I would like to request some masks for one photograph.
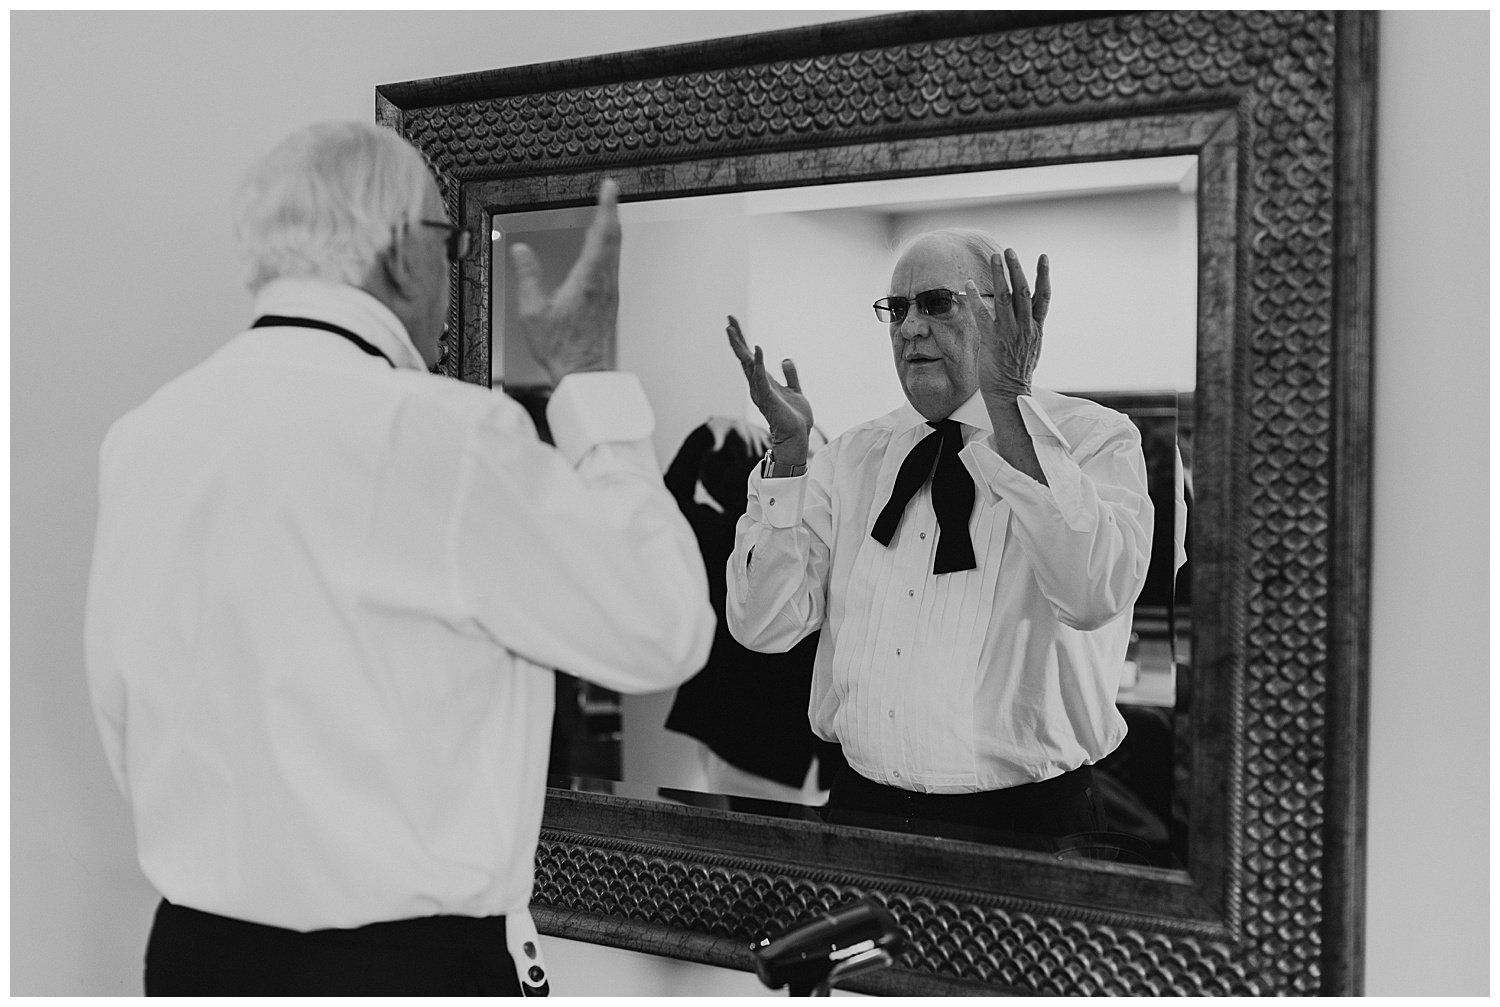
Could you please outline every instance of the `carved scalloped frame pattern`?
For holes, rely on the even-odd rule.
[[[892,136],[939,135],[1044,122],[1082,121],[1173,108],[1233,106],[1241,119],[1241,225],[1236,383],[1246,399],[1231,446],[1235,485],[1248,496],[1241,525],[1246,604],[1233,630],[1246,659],[1231,720],[1241,738],[1236,849],[1233,945],[1100,923],[1088,915],[928,897],[901,887],[713,865],[707,856],[577,845],[550,834],[539,850],[537,900],[542,904],[745,938],[834,904],[851,891],[876,890],[921,939],[906,959],[924,973],[1040,994],[1319,992],[1324,805],[1333,350],[1335,23],[1332,13],[1175,12],[1123,16],[406,110],[398,125],[436,166],[452,209],[465,182],[840,145]],[[489,383],[488,333],[468,330],[454,375]]]
[[[1241,950],[1226,942],[1135,927],[1122,916],[1087,910],[1061,915],[1056,907],[997,896],[977,903],[972,894],[867,877],[855,873],[809,870],[790,876],[783,865],[715,855],[694,855],[691,860],[663,847],[591,837],[585,844],[566,834],[544,829],[537,860],[536,905],[740,941],[747,952],[754,941],[830,910],[863,893],[874,894],[892,913],[909,940],[893,971],[907,972],[893,987],[905,993],[919,992],[934,979],[973,992],[1076,996],[1139,995],[1258,995],[1272,990],[1245,967]],[[893,988],[877,981],[870,989],[880,992]]]

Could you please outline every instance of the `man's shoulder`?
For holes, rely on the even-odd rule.
[[[184,423],[179,402],[211,394],[219,382],[215,372],[232,340],[182,372],[170,378],[150,392],[145,398],[132,405],[112,422],[104,438],[104,446],[123,440],[137,430],[150,431],[153,425],[160,423],[170,425]],[[142,436],[153,437],[155,432],[143,432]]]
[[[1069,395],[1048,390],[1034,390],[1031,397],[1034,402],[1075,450],[1087,452],[1097,450],[1101,444],[1119,441],[1139,441],[1140,433],[1134,421],[1125,413],[1087,397],[1079,395]]]
[[[848,428],[830,440],[818,453],[839,459],[846,464],[855,459],[866,459],[871,452],[883,450],[889,443],[900,422],[901,407],[886,414],[864,421]]]
[[[1058,424],[1071,421],[1095,425],[1116,426],[1134,426],[1129,416],[1122,412],[1085,396],[1071,395],[1044,389],[1035,389],[1031,397]]]
[[[535,437],[535,426],[524,405],[497,386],[493,388],[419,371],[403,370],[392,374],[391,378],[404,389],[414,407],[442,414],[457,427],[497,427],[505,431],[523,432]]]
[[[336,425],[348,420],[380,423],[373,418],[380,413],[401,413],[409,423],[439,432],[457,444],[467,440],[467,431],[488,427],[535,437],[535,428],[522,405],[501,391],[414,369],[382,369],[369,373],[368,380],[343,383],[338,393],[321,398],[319,413]],[[284,411],[277,403],[276,388],[266,384],[267,376],[254,370],[261,361],[253,359],[249,370],[237,353],[237,340],[232,340],[209,357],[165,383],[114,421],[104,438],[104,445],[155,437],[160,429],[191,421],[194,416],[214,415],[224,410],[225,389],[234,388],[237,415],[244,419],[245,411],[273,415]],[[303,370],[291,363],[292,375],[317,375],[316,370]]]
[[[895,430],[904,422],[904,415],[910,408],[903,405],[895,408],[885,414],[862,422],[850,427],[830,441],[830,445],[837,443],[847,444],[856,442],[888,439]]]
[[[862,478],[854,475],[871,465],[879,465],[892,440],[893,435],[900,426],[902,409],[898,407],[887,414],[864,421],[848,428],[833,438],[813,455],[808,473],[836,487],[848,485],[846,480]]]

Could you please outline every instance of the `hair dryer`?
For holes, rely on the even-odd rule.
[[[904,935],[888,910],[872,896],[865,895],[773,937],[764,938],[752,946],[758,975],[764,984],[773,989],[787,987],[789,996],[827,996],[834,981],[891,964],[904,947]]]

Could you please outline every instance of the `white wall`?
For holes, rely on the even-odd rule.
[[[1489,258],[1489,14],[1485,13],[1390,13],[1381,16],[1377,184],[1374,479],[1369,776],[1367,993],[1383,995],[1483,994],[1488,990],[1490,813],[1489,492],[1490,263]]]
[[[745,384],[725,337],[726,313],[744,313],[748,248],[743,234],[725,234],[711,222],[680,220],[636,225],[629,231],[622,251],[620,311],[618,329],[618,365],[639,375],[658,417],[654,445],[664,469],[689,433],[711,416],[742,416]]]
[[[673,11],[645,13],[267,14],[12,14],[11,684],[12,992],[19,995],[138,994],[140,953],[154,899],[137,872],[124,806],[110,784],[87,711],[82,674],[82,608],[94,514],[95,452],[108,424],[165,380],[206,356],[244,321],[249,302],[232,270],[224,211],[233,182],[249,160],[296,127],[323,118],[372,118],[375,84],[627,49],[854,16],[850,13]],[[1487,15],[1382,15],[1375,512],[1367,993],[1477,994],[1488,990],[1487,621],[1487,439],[1484,433],[1487,363]],[[755,993],[750,977],[565,942],[549,942],[558,994]]]

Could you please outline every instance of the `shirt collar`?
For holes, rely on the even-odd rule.
[[[264,285],[254,299],[254,315],[282,315],[311,318],[339,325],[354,332],[384,352],[397,367],[427,371],[426,365],[412,343],[402,323],[388,307],[369,293],[352,286],[308,278],[279,278]]]
[[[980,392],[976,391],[973,395],[952,412],[948,418],[955,420],[963,424],[981,429],[987,434],[992,432],[993,428]],[[897,428],[903,432],[927,423],[926,419],[908,402],[898,410]]]
[[[1049,408],[1056,408],[1064,399],[1057,393],[1037,388],[1032,394],[1018,398],[1024,424],[1033,436],[1045,434],[1055,437],[1066,449],[1071,449],[1068,441],[1048,412]],[[952,412],[948,418],[981,430],[987,435],[994,431],[981,392],[976,391],[973,395]],[[897,412],[897,428],[899,432],[906,432],[928,422],[908,401]]]

